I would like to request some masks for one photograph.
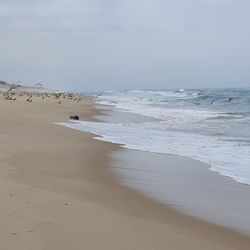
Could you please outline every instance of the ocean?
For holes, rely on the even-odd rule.
[[[249,215],[250,203],[249,197],[250,177],[250,89],[177,89],[175,90],[128,90],[116,91],[112,90],[90,93],[86,93],[96,98],[97,106],[103,115],[96,116],[96,122],[84,121],[78,121],[58,124],[74,129],[95,134],[96,139],[119,144],[126,149],[117,150],[109,153],[110,169],[118,178],[121,184],[134,190],[138,193],[161,203],[173,206],[177,210],[203,220],[236,230],[250,236],[250,219]]]
[[[129,112],[153,118],[155,120],[137,123],[132,122],[126,123],[81,122],[70,126],[81,130],[94,133],[100,136],[98,139],[121,144],[126,148],[157,153],[170,154],[189,157],[207,163],[211,166],[211,170],[216,171],[225,176],[231,177],[238,182],[250,185],[250,89],[178,89],[174,90],[127,90],[117,91],[111,90],[92,93],[95,96],[98,103],[109,106],[112,109],[117,109],[123,112]]]

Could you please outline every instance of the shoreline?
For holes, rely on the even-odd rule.
[[[250,232],[249,221],[248,217],[250,205],[248,195],[250,190],[248,185],[236,182],[235,180],[212,170],[210,165],[200,161],[187,157],[131,149],[125,145],[108,141],[109,142],[120,147],[119,149],[110,154],[112,175],[113,173],[124,187],[133,189],[135,192],[162,204],[170,206],[175,210],[203,221],[227,228],[249,236]],[[134,123],[148,122],[147,117],[127,112],[117,109],[112,110],[108,107],[96,106],[102,114],[95,116],[98,122],[111,123],[126,123],[130,122]],[[94,134],[94,138],[101,141],[107,141],[101,136]]]
[[[112,160],[116,162],[112,164],[112,169],[125,187],[131,188],[145,196],[150,198],[157,202],[172,206],[180,212],[208,222],[234,230],[245,235],[250,236],[250,221],[249,216],[250,203],[249,198],[250,186],[244,183],[238,182],[232,177],[224,175],[218,171],[214,170],[211,165],[196,159],[185,156],[183,156],[132,149],[123,144],[119,150],[111,154]],[[137,123],[152,122],[159,121],[144,116],[132,113],[109,106],[104,106],[104,110],[103,115],[96,116],[100,122],[109,123]],[[98,108],[102,109],[102,105]],[[216,213],[211,211],[217,211]]]
[[[21,101],[13,103],[0,99],[2,116],[1,121],[2,141],[0,158],[1,170],[1,188],[0,197],[4,205],[0,217],[4,227],[0,227],[0,234],[2,245],[5,249],[66,249],[155,249],[184,249],[188,248],[195,249],[249,249],[250,238],[226,229],[209,224],[177,212],[171,208],[155,202],[121,186],[115,177],[110,174],[106,167],[111,166],[107,155],[120,147],[111,143],[94,140],[93,135],[61,127],[53,124],[55,122],[66,121],[71,112],[78,113],[84,120],[92,117],[98,113],[92,101],[79,104],[68,102],[60,106],[53,102],[48,101],[44,102],[34,100],[31,105]]]

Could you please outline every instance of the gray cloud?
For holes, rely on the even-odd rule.
[[[59,0],[51,1],[25,0],[21,1],[13,0],[0,0],[0,79],[11,81],[23,80],[28,83],[40,81],[52,87],[61,87],[69,89],[112,88],[146,88],[199,87],[250,86],[250,34],[250,2],[243,0],[177,0],[173,1],[165,0]]]

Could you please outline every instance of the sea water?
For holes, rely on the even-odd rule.
[[[120,144],[128,150],[115,151],[110,154],[112,171],[117,174],[122,184],[159,202],[170,204],[180,211],[210,222],[239,231],[250,236],[250,219],[249,215],[250,205],[249,195],[250,173],[250,89],[235,89],[183,90],[140,90],[106,91],[91,94],[96,97],[96,101],[101,104],[101,108],[104,115],[96,117],[100,122],[79,121],[61,124],[74,129],[97,134],[96,139]],[[200,160],[208,164],[201,164]],[[195,161],[190,158],[200,161]]]
[[[127,123],[82,122],[68,125],[70,127],[93,133],[99,135],[99,139],[121,144],[126,148],[157,153],[171,154],[188,157],[202,161],[211,165],[211,170],[219,172],[221,174],[232,178],[238,182],[250,185],[250,89],[182,89],[178,90],[139,90],[105,91],[93,94],[97,99],[98,103],[118,109],[123,112],[129,112],[157,119],[153,121],[136,123],[131,122]]]

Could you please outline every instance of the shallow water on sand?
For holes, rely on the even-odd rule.
[[[112,164],[112,170],[121,181],[123,185],[129,187],[146,196],[161,203],[170,204],[179,211],[209,222],[232,229],[250,236],[250,218],[249,214],[250,208],[250,186],[238,183],[229,178],[209,170],[209,165],[188,158],[171,155],[151,153],[126,149],[122,149],[117,152],[113,152],[110,156]]]

